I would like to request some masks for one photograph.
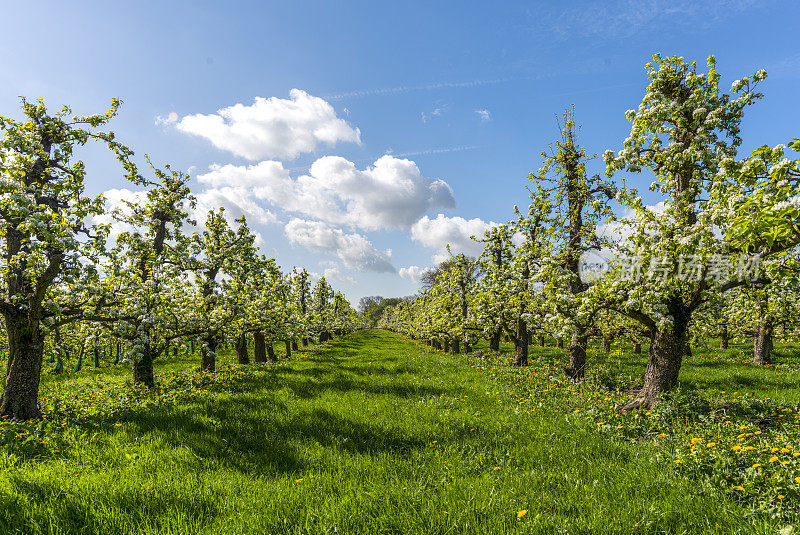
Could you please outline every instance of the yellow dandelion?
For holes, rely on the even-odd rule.
[[[778,499],[783,500],[785,496],[781,494],[780,493],[777,497]]]
[[[708,442],[707,445],[708,448],[711,448],[715,446],[717,444],[714,442]]]
[[[698,444],[702,442],[702,439],[698,438],[692,438],[691,440],[691,444]]]
[[[734,485],[733,490],[739,491],[743,491],[745,490],[744,487],[740,486],[735,486]]]
[[[782,465],[789,465],[790,463],[790,461],[786,460],[779,463]]]
[[[759,463],[755,463],[757,464],[753,464],[752,467],[753,469],[761,467],[761,464]]]
[[[497,466],[492,469],[495,471],[502,469],[498,466]]]
[[[295,483],[299,483],[303,481],[303,478],[299,478],[301,479],[297,479],[296,478]]]
[[[778,460],[779,458],[775,456],[772,456],[769,460],[769,462],[774,462]]]
[[[517,514],[517,518],[521,518],[525,516],[527,514],[527,510],[520,510]]]

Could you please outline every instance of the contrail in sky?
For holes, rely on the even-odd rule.
[[[422,91],[449,88],[463,88],[484,86],[522,80],[530,80],[539,77],[508,77],[504,78],[490,79],[457,82],[444,82],[431,84],[411,86],[399,86],[388,88],[383,88],[352,91],[329,95],[321,97],[327,100],[339,100],[349,98],[358,98],[368,96],[401,94],[416,91]]]

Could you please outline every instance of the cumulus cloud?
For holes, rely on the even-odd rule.
[[[491,226],[496,226],[495,222],[486,222],[478,218],[467,220],[461,217],[447,217],[439,213],[435,219],[431,219],[427,216],[421,217],[411,228],[411,239],[429,248],[437,249],[439,253],[434,256],[434,261],[438,262],[447,259],[446,248],[449,244],[453,253],[463,253],[470,256],[479,256],[482,250],[482,245],[470,237],[481,238],[486,230]]]
[[[103,192],[105,199],[105,212],[91,217],[94,224],[104,224],[109,225],[110,229],[109,239],[113,243],[122,232],[130,232],[135,229],[127,224],[115,220],[112,213],[117,210],[126,215],[130,215],[131,211],[127,202],[138,204],[143,204],[147,199],[146,191],[133,191],[126,188],[113,188]]]
[[[338,282],[353,285],[357,283],[354,278],[342,274],[338,267],[335,266],[324,269],[324,277],[329,281],[334,281]]]
[[[321,144],[332,146],[339,142],[361,143],[360,130],[348,124],[345,120],[338,118],[334,109],[328,102],[298,89],[291,89],[289,99],[256,97],[252,105],[237,104],[218,110],[216,114],[196,114],[183,117],[176,125],[180,131],[206,138],[216,147],[251,160],[271,158],[292,159],[303,153],[313,152]]]
[[[452,190],[445,181],[423,177],[414,161],[385,155],[364,170],[357,169],[354,163],[342,157],[328,156],[320,158],[313,163],[308,174],[294,179],[279,161],[265,161],[249,166],[212,166],[208,173],[198,176],[198,181],[213,190],[235,187],[245,194],[290,212],[294,212],[339,225],[348,225],[366,230],[389,229],[407,229],[431,208],[455,208],[455,201]]]
[[[196,195],[197,205],[190,215],[194,219],[201,223],[205,220],[209,211],[224,207],[226,218],[231,221],[244,215],[249,224],[256,223],[265,225],[279,222],[277,216],[254,201],[245,188],[237,187],[224,187],[205,190]]]
[[[340,229],[332,227],[322,221],[311,221],[295,218],[285,225],[285,233],[290,242],[301,245],[312,251],[336,254],[347,268],[364,271],[383,272],[392,272],[396,271],[390,260],[391,251],[380,252],[362,235],[354,233],[346,233]]]
[[[398,272],[399,276],[408,280],[415,283],[419,283],[424,273],[428,272],[432,268],[422,268],[415,265],[411,265],[411,266],[400,268]]]

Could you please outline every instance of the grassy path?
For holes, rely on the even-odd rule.
[[[456,357],[424,352],[419,346],[384,331],[367,331],[339,340],[279,367],[257,367],[227,390],[179,404],[142,411],[121,422],[65,430],[65,451],[44,461],[0,458],[0,533],[347,533],[715,533],[753,532],[754,526],[744,527],[736,506],[704,495],[655,460],[655,451],[645,445],[618,444],[587,427],[576,427],[548,406],[523,409],[487,376]]]

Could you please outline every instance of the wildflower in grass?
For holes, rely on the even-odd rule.
[[[517,518],[521,518],[525,516],[527,514],[527,510],[520,510],[517,514]]]
[[[734,485],[733,490],[740,491],[745,491],[744,487],[740,486],[735,486]]]
[[[707,445],[708,448],[711,448],[715,446],[717,444],[714,442],[708,442]]]
[[[775,456],[772,456],[769,460],[769,462],[774,462],[778,460],[779,458]]]
[[[296,478],[295,483],[299,483],[303,481],[303,478],[299,478],[301,479],[297,479]]]
[[[698,444],[702,442],[702,439],[700,438],[692,438],[691,440],[691,444]]]
[[[756,463],[752,465],[752,468],[755,469],[761,467],[761,464],[760,463]]]

